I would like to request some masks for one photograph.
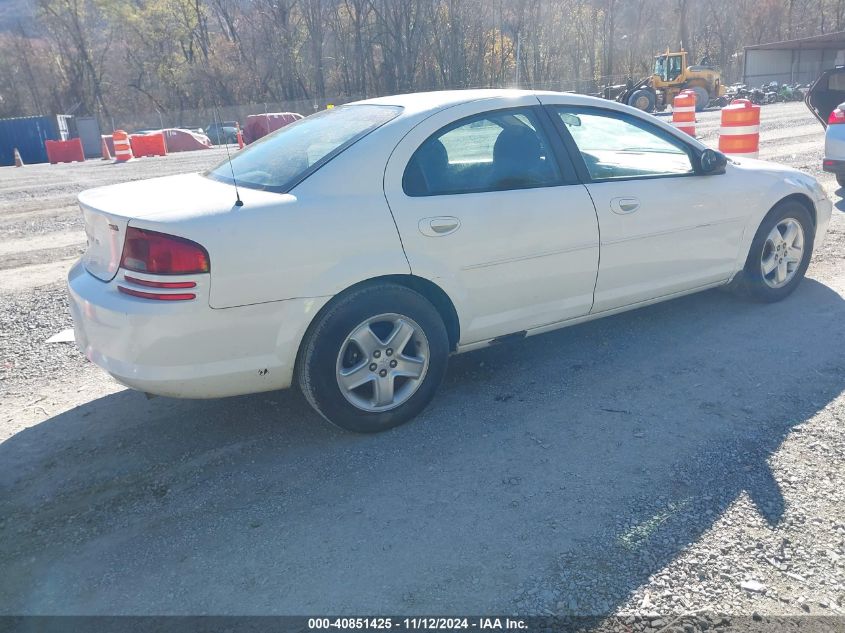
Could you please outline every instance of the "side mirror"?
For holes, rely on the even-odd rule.
[[[561,113],[561,118],[565,125],[572,127],[580,127],[582,122],[580,118],[576,115],[569,113]]]
[[[705,175],[715,175],[724,173],[727,162],[726,156],[720,152],[710,149],[705,149],[700,155],[699,160],[700,172]]]

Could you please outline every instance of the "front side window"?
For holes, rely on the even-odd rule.
[[[416,151],[409,162],[403,177],[403,189],[408,196],[442,195],[538,187],[560,184],[562,175],[550,150],[548,141],[531,109],[510,109],[484,113],[449,125],[428,138]]]
[[[231,162],[227,160],[205,173],[208,177],[232,184],[233,170],[238,185],[253,188],[279,192],[286,191],[310,173],[371,131],[396,117],[401,111],[400,107],[362,104],[345,106],[323,111],[286,126],[232,155]]]
[[[576,109],[560,108],[556,111],[573,139],[585,163],[592,180],[596,181],[642,177],[649,177],[693,174],[694,170],[687,150],[680,141],[675,141],[657,130],[649,129],[648,124],[636,122],[612,111],[590,112]]]

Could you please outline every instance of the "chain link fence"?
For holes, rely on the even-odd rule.
[[[122,111],[113,111],[109,117],[99,117],[103,130],[123,129],[130,132],[165,128],[204,129],[216,122],[236,121],[243,125],[249,115],[279,112],[294,112],[307,116],[325,108],[329,105],[338,105],[378,95],[345,95],[319,99],[305,99],[285,101],[273,101],[216,107],[212,105],[200,108],[173,110],[143,109]],[[521,81],[519,87],[525,89],[571,92],[609,98],[615,96],[612,86],[618,87],[625,84],[628,76],[621,74],[596,78],[565,79],[539,82]],[[516,83],[504,86],[472,86],[472,88],[516,88]]]

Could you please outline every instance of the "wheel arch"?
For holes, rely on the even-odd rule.
[[[743,267],[750,252],[754,237],[768,217],[781,205],[792,202],[799,204],[807,210],[813,224],[814,230],[817,225],[816,211],[815,206],[810,197],[802,193],[794,192],[779,199],[773,204],[769,208],[760,218],[750,235],[750,239],[745,250],[744,248],[746,258],[742,259]]]
[[[817,214],[815,205],[808,195],[801,193],[793,193],[781,199],[771,207],[770,211],[779,205],[790,202],[795,202],[805,207],[809,214],[813,223],[814,229],[817,225]]]
[[[408,274],[392,274],[369,278],[356,283],[339,292],[323,305],[314,315],[300,340],[296,356],[294,375],[298,373],[303,349],[307,342],[313,329],[323,314],[330,309],[346,294],[363,286],[373,285],[380,283],[390,283],[411,289],[425,297],[434,307],[442,318],[447,331],[450,351],[456,351],[460,337],[460,320],[454,304],[450,297],[440,286],[425,278]]]
[[[400,275],[390,275],[378,278],[374,281],[389,281],[407,287],[419,293],[431,302],[442,318],[448,334],[450,350],[455,351],[460,340],[460,319],[452,299],[441,287],[430,280],[420,276],[404,274]]]

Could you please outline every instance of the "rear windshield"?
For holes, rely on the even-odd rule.
[[[339,153],[370,132],[398,115],[402,109],[395,106],[365,105],[348,105],[322,111],[284,127],[232,155],[231,162],[227,159],[206,173],[209,178],[232,184],[234,175],[239,186],[278,192],[287,191]]]

